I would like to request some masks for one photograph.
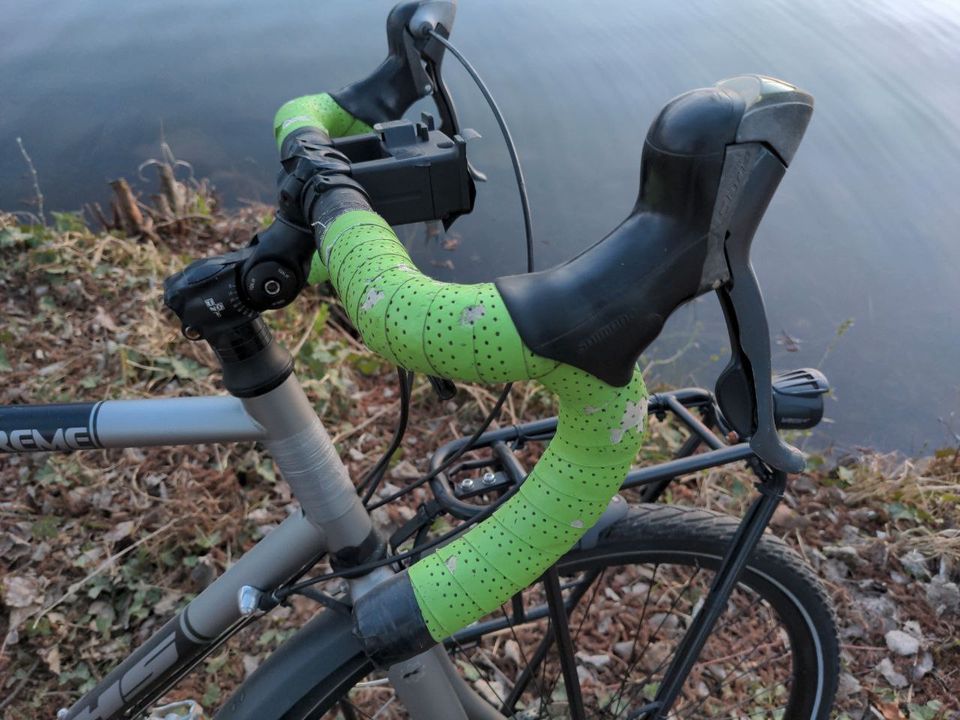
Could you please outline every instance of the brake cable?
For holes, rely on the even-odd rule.
[[[390,445],[373,468],[366,475],[357,488],[357,493],[362,496],[363,505],[367,505],[381,483],[393,456],[400,445],[405,434],[409,416],[410,398],[414,373],[403,368],[397,367],[400,402],[400,417]]]
[[[401,416],[390,445],[378,462],[367,474],[358,486],[357,493],[362,494],[365,507],[371,511],[389,503],[424,485],[444,471],[473,447],[476,442],[498,416],[510,394],[513,383],[506,383],[495,404],[478,428],[462,446],[437,467],[417,480],[371,505],[370,501],[382,481],[392,457],[398,448],[405,433],[409,414],[410,389],[413,379],[413,373],[397,367],[400,388]],[[526,273],[534,273],[533,227],[528,195],[519,157],[506,121],[491,93],[474,67],[450,41],[434,30],[428,33],[446,48],[461,64],[474,81],[490,108],[499,126],[512,163],[523,215],[526,255]],[[379,567],[393,564],[428,551],[489,517],[500,503],[491,503],[488,507],[459,526],[435,539],[407,551],[347,569],[324,574],[275,591],[272,598],[278,602],[309,587],[335,578],[365,574]],[[520,487],[515,485],[503,499],[508,497]]]
[[[532,273],[534,269],[532,221],[525,181],[523,175],[519,158],[512,137],[506,122],[497,104],[483,81],[476,70],[469,62],[449,40],[435,30],[430,30],[429,34],[446,48],[461,64],[475,82],[488,104],[498,123],[510,156],[513,167],[519,193],[524,222],[527,259],[527,272]]]
[[[403,378],[405,371],[398,368],[400,378],[401,416],[391,445],[378,462],[359,485],[358,492],[362,494],[364,505],[373,510],[396,499],[428,482],[468,451],[498,415],[510,392],[512,384],[505,385],[492,409],[482,423],[479,430],[439,468],[372,505],[368,505],[387,469],[390,460],[402,440],[406,427],[409,409],[409,390],[404,393],[404,383],[412,381],[412,372],[408,381]],[[534,272],[533,228],[528,195],[519,157],[508,126],[494,98],[474,67],[450,41],[432,29],[429,34],[444,46],[461,64],[474,81],[488,104],[499,126],[513,166],[524,222],[527,273]]]
[[[362,576],[377,568],[401,562],[444,544],[464,531],[490,517],[502,503],[519,491],[520,485],[514,485],[503,496],[500,503],[492,503],[485,507],[476,515],[460,525],[428,542],[400,553],[352,567],[327,573],[300,581],[286,587],[275,590],[270,596],[270,600],[280,603],[290,595],[299,594],[302,589],[337,578]],[[434,472],[440,472],[439,468]]]

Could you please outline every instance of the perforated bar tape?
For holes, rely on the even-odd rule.
[[[350,211],[341,215],[323,232],[319,256],[344,306],[368,347],[383,357],[407,369],[466,382],[497,383],[533,378],[558,395],[560,403],[558,432],[517,493],[486,520],[409,568],[409,577],[430,636],[439,641],[496,609],[550,567],[594,524],[620,486],[640,446],[646,417],[647,392],[639,372],[625,387],[615,388],[576,368],[537,356],[525,347],[494,284],[461,285],[436,281],[419,272],[390,226],[372,211]]]
[[[557,434],[518,492],[495,513],[463,536],[412,566],[409,573],[417,600],[432,638],[440,640],[490,612],[532,582],[568,550],[597,519],[619,487],[639,447],[646,411],[646,391],[638,373],[626,387],[614,388],[580,370],[535,355],[524,346],[497,291],[493,284],[461,285],[434,281],[418,271],[390,226],[373,212],[353,211],[341,215],[326,229],[319,252],[338,294],[365,343],[376,353],[405,368],[457,380],[490,383],[536,378],[561,399]]]

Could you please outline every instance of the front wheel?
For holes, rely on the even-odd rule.
[[[569,705],[542,587],[536,584],[499,612],[461,632],[447,644],[450,658],[472,689],[505,716],[525,720],[579,716],[616,720],[640,716],[640,709],[652,701],[678,645],[706,596],[712,579],[737,528],[738,519],[695,508],[646,504],[633,506],[626,517],[606,530],[594,547],[571,552],[558,563],[565,601],[572,608],[568,616],[583,706],[577,713]],[[838,647],[832,609],[821,584],[793,550],[769,533],[763,537],[670,714],[669,718],[773,718],[777,720],[816,720],[829,718],[838,676]],[[407,718],[378,674],[367,665],[327,682],[322,698],[304,718]]]

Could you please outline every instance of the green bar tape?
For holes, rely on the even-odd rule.
[[[419,272],[390,226],[372,211],[348,211],[329,225],[322,239],[320,257],[347,312],[368,347],[390,361],[408,369],[461,381],[486,383],[535,379],[557,394],[560,404],[557,434],[519,490],[490,517],[454,541],[411,566],[409,574],[418,603],[432,637],[439,641],[491,612],[534,581],[576,543],[595,522],[619,488],[640,447],[646,419],[647,390],[638,372],[625,387],[613,387],[581,370],[536,355],[525,347],[494,284],[461,285],[436,281]]]

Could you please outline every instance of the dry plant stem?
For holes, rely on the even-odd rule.
[[[179,522],[179,518],[175,518],[137,541],[126,548],[103,561],[96,569],[81,580],[70,585],[66,593],[54,602],[41,610],[34,620],[34,626],[49,612],[74,595],[88,582],[108,569],[118,560],[128,554],[141,545],[157,536]]]
[[[40,662],[40,658],[37,658],[7,697],[0,701],[0,711],[10,705],[22,691],[26,685],[31,679]]]
[[[31,158],[26,150],[21,137],[17,137],[16,141],[30,172],[33,185],[38,214],[44,227],[47,225],[44,209],[44,197],[41,191],[37,172]]]
[[[184,214],[186,203],[186,192],[182,185],[175,180],[173,168],[167,163],[163,163],[158,166],[158,172],[163,193],[173,210],[174,214],[178,217]]]
[[[115,195],[115,208],[120,219],[121,225],[128,236],[142,236],[153,240],[157,239],[152,227],[152,221],[148,218],[144,218],[137,201],[129,185],[125,179],[121,178],[110,183]]]

